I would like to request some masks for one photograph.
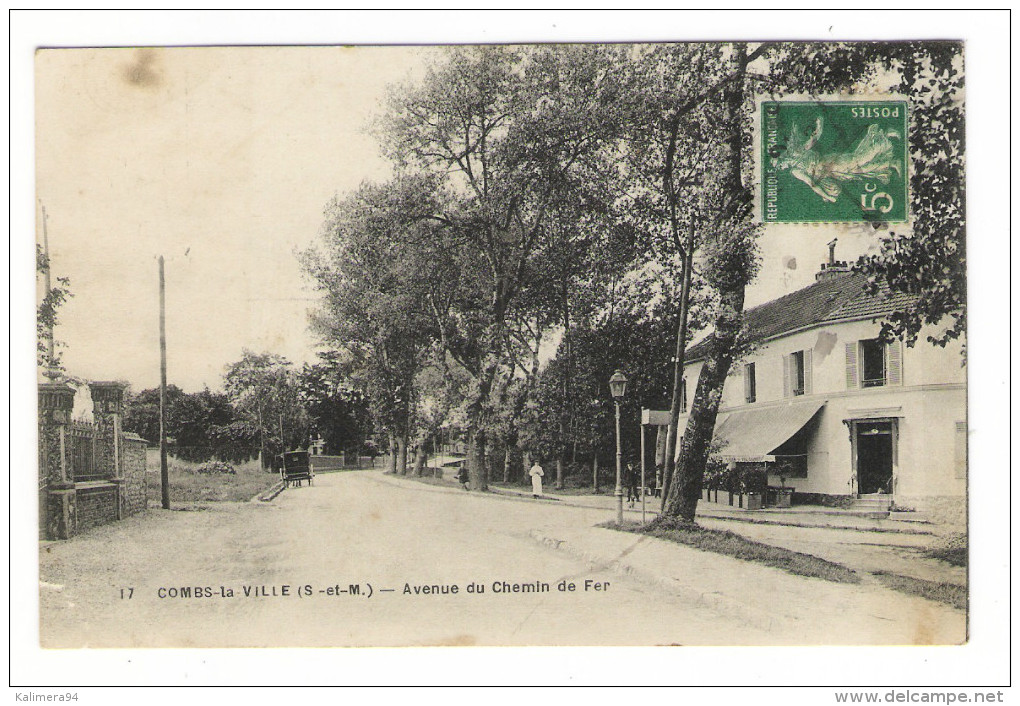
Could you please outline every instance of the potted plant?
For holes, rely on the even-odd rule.
[[[705,500],[718,502],[718,494],[719,486],[723,484],[726,475],[727,467],[726,463],[717,457],[710,457],[706,465],[704,494]]]
[[[740,477],[741,493],[741,508],[748,510],[758,510],[763,508],[764,491],[767,486],[767,475],[761,464],[747,464],[751,466],[741,469]]]
[[[782,508],[790,508],[792,504],[792,494],[795,488],[787,488],[785,484],[787,475],[791,472],[795,471],[793,460],[788,458],[780,458],[776,465],[780,480],[780,487],[769,489],[774,493],[775,499],[775,507]]]

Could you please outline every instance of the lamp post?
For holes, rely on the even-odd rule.
[[[616,485],[615,490],[617,514],[617,523],[623,525],[623,491],[621,482],[622,460],[620,425],[620,404],[625,395],[628,380],[621,371],[617,370],[609,380],[610,390],[615,403],[616,419]]]

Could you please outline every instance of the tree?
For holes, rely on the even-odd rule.
[[[472,487],[484,489],[488,486],[483,459],[499,379],[509,365],[507,343],[515,322],[527,318],[517,305],[539,254],[550,250],[542,246],[559,236],[549,219],[559,204],[571,201],[585,177],[604,167],[609,138],[618,125],[620,89],[615,70],[623,51],[615,47],[576,46],[572,47],[471,47],[451,49],[443,62],[432,66],[419,87],[404,86],[393,93],[381,129],[385,149],[400,169],[433,175],[450,195],[446,208],[424,216],[443,227],[430,233],[457,246],[449,252],[461,274],[448,290],[447,309],[434,308],[441,340],[448,353],[470,374],[473,380],[467,403],[469,465]]]
[[[699,268],[715,298],[712,317],[713,329],[705,362],[700,373],[675,473],[669,478],[664,495],[661,523],[693,523],[712,440],[723,387],[733,361],[741,326],[745,289],[757,271],[757,238],[760,227],[754,223],[750,168],[747,151],[750,147],[750,106],[748,87],[748,66],[769,45],[762,45],[749,54],[747,44],[716,45],[719,60],[710,74],[708,95],[718,102],[719,117],[714,130],[705,136],[723,148],[714,181],[705,185],[709,202],[715,204],[713,216],[705,229]],[[700,97],[689,104],[693,110],[703,102]]]
[[[639,465],[639,417],[641,408],[661,408],[668,399],[667,379],[672,353],[672,338],[677,314],[678,280],[663,275],[662,268],[654,263],[647,263],[644,267],[632,270],[593,299],[598,307],[593,315],[582,321],[573,330],[571,346],[575,415],[567,437],[574,461],[582,458],[612,467],[615,459],[615,406],[608,390],[608,380],[616,369],[624,370],[628,378],[628,392],[621,409],[621,434],[625,455]],[[566,344],[562,342],[556,355],[543,369],[528,420],[524,426],[525,442],[540,450],[556,449],[558,444],[555,424],[563,398],[558,393],[565,370],[564,359]]]
[[[151,444],[157,443],[160,437],[159,424],[160,426],[159,388],[144,389],[136,394],[128,394],[125,400],[123,426],[125,431],[136,433]],[[168,411],[168,422],[172,417],[172,410],[179,399],[186,395],[177,385],[169,384],[166,389],[166,396]],[[174,437],[174,431],[171,426],[168,430],[168,437]]]
[[[305,364],[299,373],[297,379],[299,397],[310,418],[312,427],[324,440],[327,453],[335,454],[351,450],[360,455],[372,434],[372,425],[369,402],[344,369],[337,351],[327,351],[318,353],[320,362],[313,364]]]
[[[381,185],[365,184],[345,198],[335,199],[329,206],[323,232],[323,250],[311,249],[302,254],[302,265],[324,295],[323,305],[313,316],[313,325],[326,342],[337,348],[342,364],[351,371],[353,383],[365,392],[375,423],[391,440],[391,471],[406,472],[408,442],[413,431],[416,402],[415,378],[424,365],[435,337],[431,308],[433,286],[447,276],[445,258],[420,245],[430,242],[429,231],[436,226],[418,214],[434,210],[433,201],[442,197],[428,178],[399,178]]]
[[[215,458],[234,461],[246,460],[257,454],[257,434],[253,436],[237,426],[236,414],[226,395],[205,389],[196,393],[186,393],[173,384],[167,386],[167,432],[170,452],[177,458],[193,461],[203,461]],[[127,396],[123,423],[124,429],[138,434],[151,443],[159,439],[159,388],[152,388]],[[253,437],[256,443],[250,443]]]
[[[66,277],[58,277],[56,286],[49,285],[37,306],[37,366],[50,371],[63,371],[60,354],[56,350],[61,344],[53,339],[53,330],[58,323],[58,311],[62,304],[73,295],[70,290],[70,280]],[[49,283],[50,261],[41,246],[36,244],[36,277],[43,275],[48,285]]]
[[[662,44],[640,48],[630,75],[633,98],[633,124],[626,137],[624,154],[627,163],[629,214],[644,235],[645,249],[680,282],[672,372],[673,381],[664,457],[663,485],[668,487],[673,473],[684,382],[685,351],[689,337],[695,256],[711,220],[718,217],[719,203],[713,203],[711,185],[720,181],[719,166],[725,159],[723,145],[715,126],[725,119],[716,101],[707,100],[719,87],[705,86],[705,77],[720,76],[726,69],[726,51],[714,44]]]
[[[257,430],[259,441],[259,458],[263,467],[268,467],[272,457],[290,448],[307,445],[308,433],[308,422],[306,414],[299,404],[297,390],[290,362],[281,356],[269,353],[257,354],[245,348],[241,360],[227,366],[224,378],[224,386],[228,396],[235,408]]]

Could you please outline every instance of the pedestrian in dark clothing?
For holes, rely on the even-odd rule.
[[[627,488],[627,499],[632,507],[634,502],[640,498],[638,490],[638,474],[632,462],[628,462],[625,474],[625,481]]]
[[[466,467],[462,465],[459,469],[457,476],[458,481],[462,486],[465,491],[469,490],[469,477],[468,472]]]

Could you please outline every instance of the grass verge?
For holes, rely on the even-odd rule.
[[[956,584],[919,579],[883,571],[876,571],[872,574],[885,586],[896,591],[943,603],[961,610],[967,610],[967,588]]]
[[[593,490],[591,486],[584,486],[576,487],[568,486],[557,490],[552,483],[547,480],[543,485],[543,494],[550,496],[612,496],[615,489],[610,486],[601,486],[597,492]],[[490,488],[513,490],[531,493],[531,483],[513,482],[504,483],[499,481],[489,483]]]
[[[923,555],[933,558],[941,560],[955,566],[966,567],[968,560],[968,544],[966,535],[954,535],[945,539],[941,542],[925,551]]]
[[[613,521],[598,526],[616,530],[648,535],[701,550],[715,553],[780,569],[792,574],[841,583],[859,583],[861,579],[858,574],[842,565],[813,556],[754,541],[730,531],[709,529],[694,525],[663,527],[630,522],[619,525]]]
[[[201,464],[184,461],[171,457],[168,461],[171,506],[183,503],[210,502],[245,502],[273,485],[279,480],[279,475],[263,471],[255,461],[232,465],[237,474],[200,474],[195,471]],[[159,504],[161,496],[161,485],[159,456],[156,450],[154,462],[150,456],[147,464],[146,481],[147,496],[151,504]]]

